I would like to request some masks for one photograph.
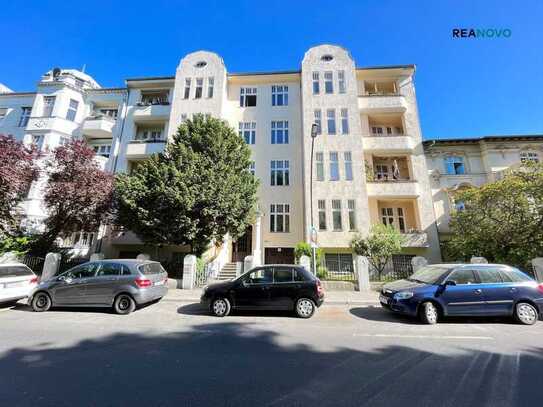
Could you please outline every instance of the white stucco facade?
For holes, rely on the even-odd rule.
[[[356,233],[367,234],[373,223],[387,222],[397,227],[408,237],[404,253],[423,255],[433,262],[441,259],[427,164],[424,156],[414,83],[415,69],[412,65],[358,69],[348,50],[334,45],[321,45],[307,50],[298,70],[278,72],[229,73],[223,59],[214,52],[198,51],[182,57],[174,76],[126,79],[126,87],[103,89],[86,74],[72,70],[63,70],[53,79],[52,71],[43,77],[34,93],[0,93],[0,108],[7,112],[0,122],[0,132],[31,143],[34,135],[44,135],[43,148],[50,149],[59,145],[64,137],[83,137],[95,148],[105,169],[114,172],[129,172],[137,162],[163,150],[181,122],[199,112],[226,120],[247,141],[251,150],[255,176],[260,179],[258,218],[246,237],[230,243],[233,262],[250,253],[263,262],[293,261],[293,249],[297,242],[309,240],[311,224],[318,231],[318,244],[331,256],[350,253],[349,244]],[[129,255],[146,250],[138,238],[129,231],[108,230],[99,247],[109,256]],[[38,187],[24,204],[28,216],[38,220],[44,215]],[[320,118],[320,134],[315,138],[313,176],[311,180],[311,128]],[[172,247],[164,250],[159,257],[171,257],[187,248]],[[29,120],[21,122],[24,107],[30,108]],[[67,118],[68,111],[77,101],[75,117]],[[52,110],[44,112],[54,95]],[[312,184],[314,200],[309,199]]]

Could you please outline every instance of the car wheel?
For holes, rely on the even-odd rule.
[[[521,302],[515,305],[515,319],[519,322],[526,325],[532,325],[536,323],[539,317],[537,309],[532,305],[525,302]]]
[[[31,304],[32,309],[36,312],[44,312],[49,310],[52,304],[52,302],[50,296],[45,292],[37,292],[33,297]]]
[[[115,298],[113,309],[114,308],[115,313],[123,315],[129,314],[135,310],[136,304],[134,300],[130,295],[126,294],[121,294]]]
[[[439,311],[436,305],[431,302],[426,302],[421,305],[420,314],[420,318],[423,323],[428,324],[436,324],[438,321],[439,315]]]
[[[229,300],[225,298],[220,297],[222,298],[217,298],[213,301],[211,306],[211,310],[214,315],[218,317],[222,317],[226,316],[230,313],[231,307]]]
[[[296,301],[295,311],[298,317],[306,319],[312,317],[316,309],[316,307],[314,303],[311,299],[305,298],[301,298]]]

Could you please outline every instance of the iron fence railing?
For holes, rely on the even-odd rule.
[[[391,260],[388,262],[380,276],[376,269],[370,266],[370,281],[392,281],[407,278],[413,273],[413,269],[411,261],[415,255],[399,254],[401,255],[394,255]]]
[[[43,268],[45,262],[45,258],[34,256],[24,256],[21,260],[21,262],[29,267],[35,274],[40,275],[42,274]]]

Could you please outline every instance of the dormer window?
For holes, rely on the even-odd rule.
[[[322,56],[321,59],[324,62],[329,62],[333,60],[334,58],[333,56],[329,54],[326,54]]]
[[[529,151],[525,151],[520,153],[520,160],[522,164],[533,163],[539,163],[539,156],[537,152]]]
[[[206,66],[207,64],[207,62],[205,61],[200,61],[195,64],[196,69],[197,68],[202,68]]]

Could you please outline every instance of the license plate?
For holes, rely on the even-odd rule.
[[[383,304],[387,305],[388,303],[388,298],[384,296],[381,294],[379,297],[380,302]]]
[[[162,280],[158,281],[154,283],[155,286],[159,286],[164,285],[164,281]]]

